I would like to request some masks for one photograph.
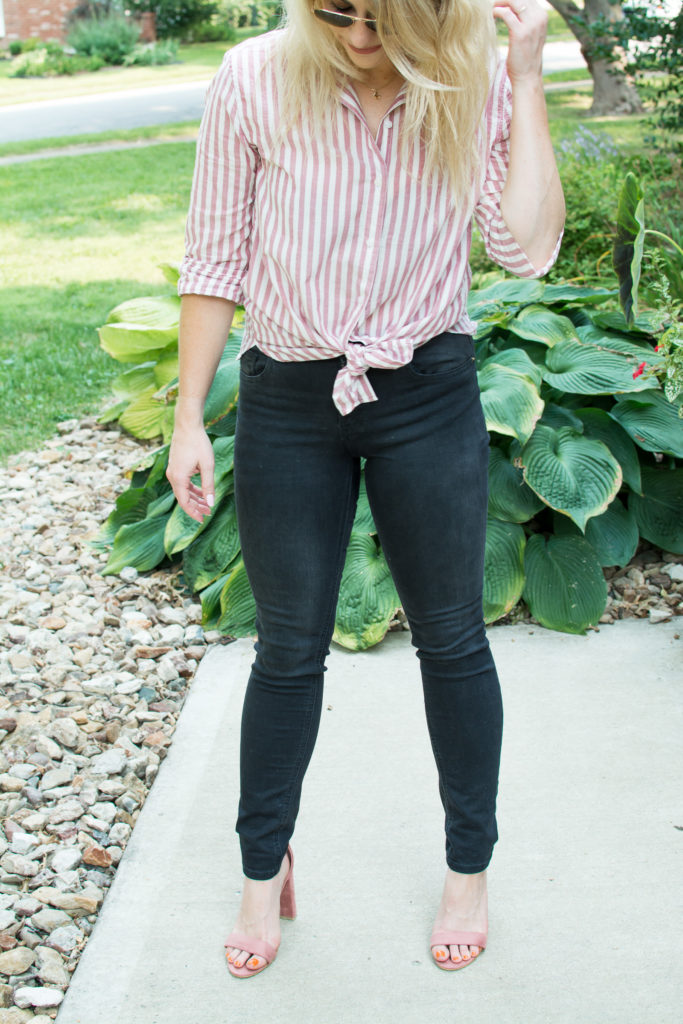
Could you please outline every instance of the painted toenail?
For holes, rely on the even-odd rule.
[[[442,960],[446,958],[446,954],[445,952],[440,950],[435,953],[437,959]]]
[[[259,966],[259,960],[256,958],[252,958],[248,961],[247,966],[251,968],[255,968]]]

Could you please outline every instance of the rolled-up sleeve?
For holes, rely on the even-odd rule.
[[[240,94],[231,65],[229,53],[209,88],[199,135],[190,204],[185,233],[185,255],[181,265],[178,291],[180,295],[190,293],[220,297],[241,304],[243,300],[242,286],[249,264],[255,178],[259,163],[258,152],[245,136],[240,110]]]
[[[552,255],[542,268],[536,269],[510,232],[502,216],[500,205],[501,196],[506,180],[509,163],[509,144],[512,109],[512,93],[504,61],[500,61],[487,103],[486,114],[487,143],[484,158],[484,172],[479,196],[474,212],[474,217],[484,242],[486,252],[493,261],[516,276],[533,278],[543,276],[553,265],[559,252],[562,233],[559,237]]]

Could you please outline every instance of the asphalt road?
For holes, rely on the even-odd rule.
[[[110,93],[4,106],[0,107],[0,142],[11,142],[85,134],[193,120],[201,118],[206,90],[209,80]],[[585,67],[577,42],[570,41],[547,43],[544,54],[544,68],[546,72]]]

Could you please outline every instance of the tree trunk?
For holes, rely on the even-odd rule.
[[[579,8],[573,0],[549,0],[550,4],[563,18],[581,46],[581,50],[593,80],[593,102],[589,112],[593,116],[635,113],[642,113],[642,104],[635,87],[623,69],[623,61],[619,59],[619,51],[615,49],[616,61],[608,61],[598,56],[598,40],[593,38],[587,27],[602,17],[614,23],[623,17],[620,3],[612,3],[608,0],[585,0],[583,9]]]

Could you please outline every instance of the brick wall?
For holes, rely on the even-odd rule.
[[[6,44],[13,40],[39,37],[46,40],[51,39],[63,40],[65,35],[65,20],[67,15],[76,5],[76,0],[1,0],[4,11],[5,35],[0,38],[0,43]]]

